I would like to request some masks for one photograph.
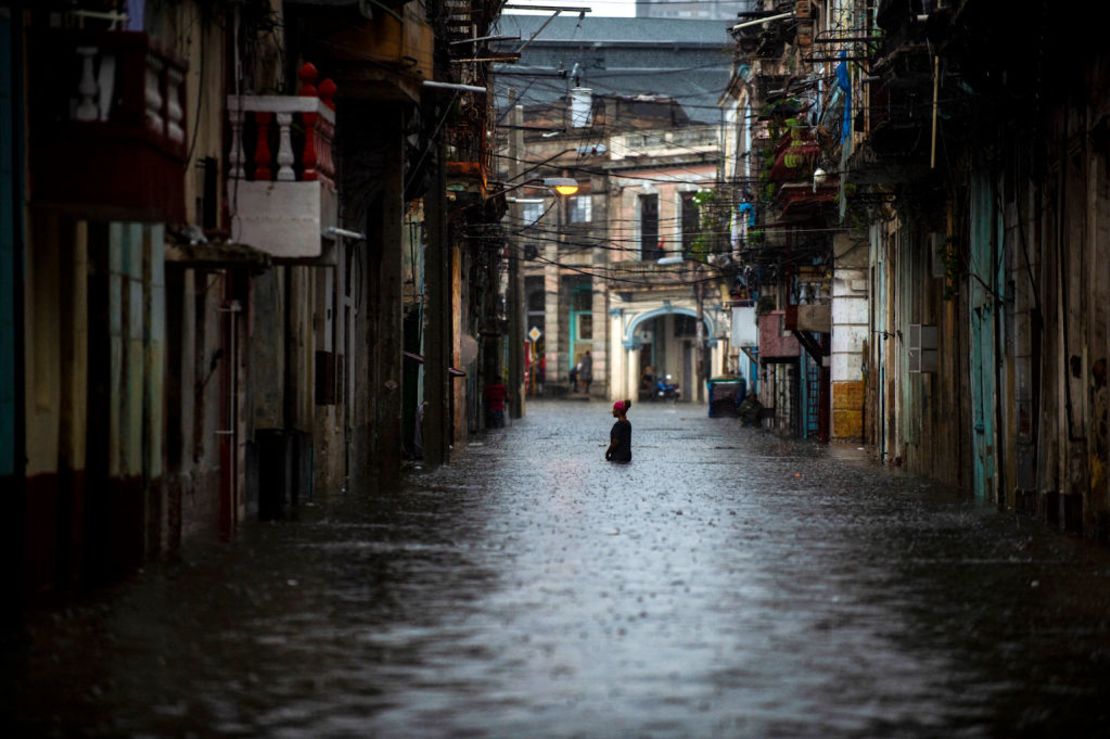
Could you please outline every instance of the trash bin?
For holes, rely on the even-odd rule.
[[[255,435],[257,451],[258,481],[258,514],[261,521],[280,519],[284,516],[286,506],[292,498],[291,486],[294,480],[293,467],[292,438],[289,432],[283,429],[258,429]]]
[[[738,408],[746,396],[746,381],[742,378],[720,378],[709,380],[707,384],[708,388],[708,416],[712,418],[721,417],[736,417],[738,413]]]

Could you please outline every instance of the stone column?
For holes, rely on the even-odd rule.
[[[562,382],[568,377],[561,361],[560,322],[560,278],[558,266],[550,263],[558,260],[558,245],[550,241],[545,247],[545,258],[550,261],[544,267],[545,314],[544,318],[545,374],[545,387]]]
[[[608,289],[603,281],[597,279],[593,280],[592,313],[593,337],[591,347],[593,363],[592,368],[593,383],[592,394],[607,398],[608,394],[609,365],[610,359],[608,352],[609,346],[608,336],[610,324],[608,317]]]
[[[608,328],[607,356],[605,377],[607,385],[608,398],[613,401],[623,398],[631,398],[627,391],[627,372],[626,357],[622,343],[623,334],[621,330],[622,326],[621,315],[610,317],[604,322]],[[595,377],[602,377],[595,370]]]
[[[639,381],[640,353],[640,348],[626,350],[624,353],[627,360],[627,384],[625,397],[634,401],[638,399],[634,397]]]
[[[847,235],[838,235],[834,243],[836,261],[833,281],[831,313],[833,326],[831,354],[831,435],[833,439],[858,439],[864,436],[863,422],[864,390],[862,359],[869,328],[867,255],[856,249]]]

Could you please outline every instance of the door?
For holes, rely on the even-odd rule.
[[[978,501],[989,501],[995,498],[997,473],[995,459],[996,454],[995,435],[995,348],[996,310],[994,297],[1000,284],[997,273],[993,224],[992,189],[989,177],[978,172],[972,180],[970,209],[969,304],[970,375],[974,495]]]
[[[584,352],[592,349],[593,342],[592,285],[588,285],[574,288],[571,301],[571,309],[569,313],[568,370],[574,368]]]

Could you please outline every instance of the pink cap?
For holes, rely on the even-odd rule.
[[[624,401],[618,401],[614,403],[613,408],[614,411],[623,412],[626,410],[626,405],[625,407]]]

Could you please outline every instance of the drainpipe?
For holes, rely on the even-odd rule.
[[[22,623],[22,604],[25,591],[25,550],[26,484],[25,367],[24,360],[25,352],[24,257],[26,246],[24,239],[24,167],[25,161],[22,143],[24,139],[24,91],[22,74],[12,74],[12,136],[13,190],[11,194],[13,236],[12,261],[13,286],[12,298],[14,311],[14,370],[13,375],[15,404],[13,422],[14,426],[13,475],[17,489],[15,509],[10,523],[16,534],[7,538],[10,547],[8,561],[13,564],[16,586],[14,602],[5,610],[5,617],[11,611],[15,625]],[[24,42],[23,11],[17,10],[11,17],[11,42],[9,52],[15,70],[24,69]]]

